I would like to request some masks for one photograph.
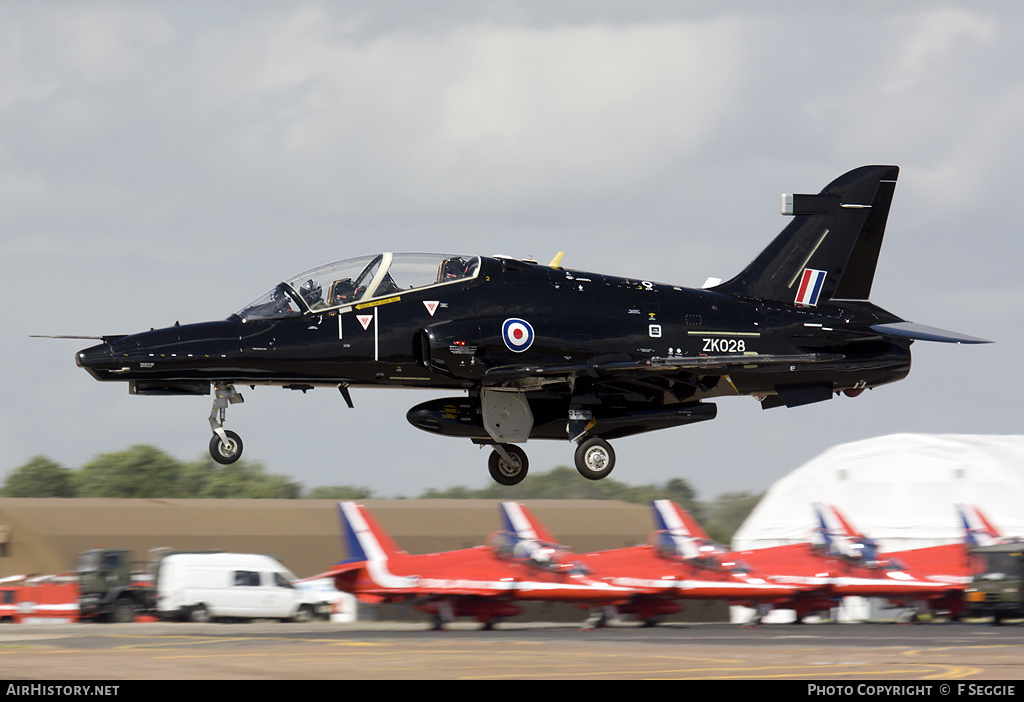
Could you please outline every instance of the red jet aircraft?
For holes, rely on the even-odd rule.
[[[829,534],[828,538],[839,549],[852,554],[860,553],[864,562],[888,561],[898,563],[927,581],[948,586],[946,597],[930,598],[925,602],[930,610],[945,610],[955,617],[963,612],[962,591],[972,579],[972,567],[968,551],[975,547],[1009,542],[977,507],[972,505],[955,505],[964,533],[964,538],[961,542],[893,552],[880,552],[876,542],[861,533],[832,505],[816,505],[823,527]]]
[[[615,586],[635,589],[635,594],[626,602],[613,605],[617,613],[635,615],[647,626],[655,626],[658,617],[682,611],[679,600],[725,600],[737,604],[754,605],[767,602],[789,602],[811,588],[803,585],[773,583],[732,558],[725,548],[713,542],[690,515],[670,501],[660,500],[653,503],[653,510],[660,529],[653,534],[650,544],[592,553],[576,556],[593,575]],[[520,521],[509,517],[508,506],[515,503],[502,503],[508,524],[522,539],[536,533],[546,533],[543,526],[522,505],[515,505]],[[590,623],[595,626],[603,626],[614,613],[607,608]]]
[[[490,629],[496,621],[519,613],[518,601],[569,602],[590,608],[627,602],[635,590],[591,578],[580,564],[573,561],[566,550],[548,538],[545,531],[525,539],[508,531],[497,532],[488,537],[487,545],[441,553],[413,555],[401,550],[363,505],[343,501],[338,505],[343,537],[347,543],[350,559],[309,580],[330,577],[338,590],[350,593],[365,603],[412,603],[415,608],[431,615],[436,629],[460,616],[473,617]],[[506,515],[516,510],[510,507],[502,509]]]
[[[920,606],[920,602],[945,603],[958,596],[963,586],[930,580],[919,571],[894,558],[882,558],[874,551],[864,549],[864,541],[858,546],[848,539],[836,539],[837,530],[828,526],[824,512],[818,510],[820,527],[816,531],[820,539],[817,543],[800,543],[733,552],[734,557],[743,559],[761,572],[770,573],[769,580],[779,583],[802,584],[818,588],[816,598],[800,597],[777,608],[795,609],[798,622],[809,613],[831,609],[844,597],[852,596],[885,598],[901,606]]]

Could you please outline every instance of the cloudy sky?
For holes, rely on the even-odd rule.
[[[996,340],[984,347],[917,343],[910,378],[852,399],[763,412],[751,398],[720,399],[716,421],[619,440],[614,478],[636,484],[685,477],[705,499],[726,491],[759,490],[834,444],[897,432],[1020,434],[1023,384],[1017,360],[1024,341],[1022,164],[1024,157],[1024,5],[1000,2],[815,3],[811,2],[398,2],[0,1],[0,267],[8,297],[1,320],[0,478],[39,453],[75,469],[100,453],[147,442],[187,461],[205,456],[211,398],[131,398],[122,384],[99,384],[73,364],[82,342],[28,338],[30,334],[113,334],[226,317],[286,277],[328,261],[385,250],[497,253],[548,260],[562,249],[566,267],[692,286],[737,272],[787,223],[778,210],[782,192],[816,192],[837,175],[866,163],[894,163],[902,168],[872,295],[873,302],[914,321]],[[407,408],[434,395],[425,392],[354,390],[355,411],[334,392],[258,388],[228,412],[228,425],[246,440],[245,457],[310,486],[344,484],[369,487],[379,496],[413,496],[430,487],[487,486],[486,450],[414,429],[404,420]],[[529,442],[532,471],[572,464],[572,444]]]

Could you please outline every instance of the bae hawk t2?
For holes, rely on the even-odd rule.
[[[102,343],[78,352],[76,362],[100,381],[127,381],[130,393],[140,395],[208,395],[213,390],[211,454],[221,464],[236,461],[243,450],[239,435],[224,428],[226,407],[243,400],[235,386],[274,385],[292,389],[336,388],[351,407],[350,388],[390,387],[444,389],[459,395],[425,402],[410,409],[406,419],[422,430],[493,447],[488,466],[493,479],[509,486],[524,479],[529,465],[521,444],[532,438],[575,442],[575,465],[585,478],[607,477],[616,462],[609,440],[715,418],[717,397],[748,394],[767,408],[810,404],[900,380],[909,373],[913,340],[980,344],[984,340],[910,323],[868,301],[899,168],[867,165],[840,176],[816,195],[784,195],[783,212],[794,219],[746,268],[729,281],[700,289],[561,268],[561,254],[549,265],[498,256],[383,253],[334,262],[288,279],[225,320],[163,328],[131,335],[102,337]]]

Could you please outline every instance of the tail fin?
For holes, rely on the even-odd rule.
[[[817,516],[819,524],[818,534],[820,535],[824,547],[827,553],[838,554],[840,549],[837,543],[837,538],[841,539],[849,536],[846,532],[844,524],[840,521],[835,519],[835,513],[828,509],[821,503],[813,503],[812,506]]]
[[[813,507],[817,511],[822,527],[828,530],[833,534],[856,538],[865,538],[842,514],[834,505],[825,505],[821,503],[814,503]]]
[[[734,278],[712,289],[717,292],[744,297],[754,297],[811,307],[831,299],[868,300],[899,169],[895,166],[865,166],[853,170],[837,178],[816,195],[785,195],[782,214],[793,215],[794,219],[759,256]]]
[[[525,540],[538,541],[554,544],[558,543],[554,537],[547,529],[532,513],[526,506],[515,502],[503,502],[499,505],[506,531],[514,533],[520,538]]]
[[[711,541],[709,536],[695,519],[683,508],[669,500],[654,500],[652,504],[652,510],[655,523],[657,529],[668,532],[675,536],[690,536]]]
[[[868,538],[856,529],[842,514],[834,505],[827,505],[820,503],[814,503],[813,507],[817,514],[822,530],[822,536],[829,552],[835,555],[871,562],[877,561],[878,556],[878,548],[876,542]]]
[[[385,561],[390,557],[396,555],[407,555],[396,544],[364,506],[354,502],[339,502],[337,506],[338,510],[343,540],[347,546],[351,561]]]
[[[965,543],[969,547],[993,545],[1001,542],[1003,538],[1000,532],[984,515],[977,506],[958,504],[956,508],[960,515],[965,531]]]
[[[705,566],[731,571],[737,566],[733,560],[725,561],[729,551],[727,547],[712,540],[702,527],[684,508],[669,500],[656,500],[651,503],[656,530],[652,538],[659,555],[664,558],[699,562]]]
[[[552,533],[524,505],[514,502],[502,502],[499,506],[505,528],[505,534],[514,534],[513,542],[505,542],[502,546],[505,556],[528,564],[532,567],[551,571],[580,572],[580,567],[567,547],[558,543]]]

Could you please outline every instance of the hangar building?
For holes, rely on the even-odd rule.
[[[882,550],[902,550],[956,542],[963,539],[963,527],[954,506],[959,503],[976,505],[1005,536],[1024,536],[1024,436],[896,434],[835,446],[776,482],[737,532],[731,545],[738,550],[809,541],[816,524],[812,502],[833,503],[858,531],[877,541]]]

